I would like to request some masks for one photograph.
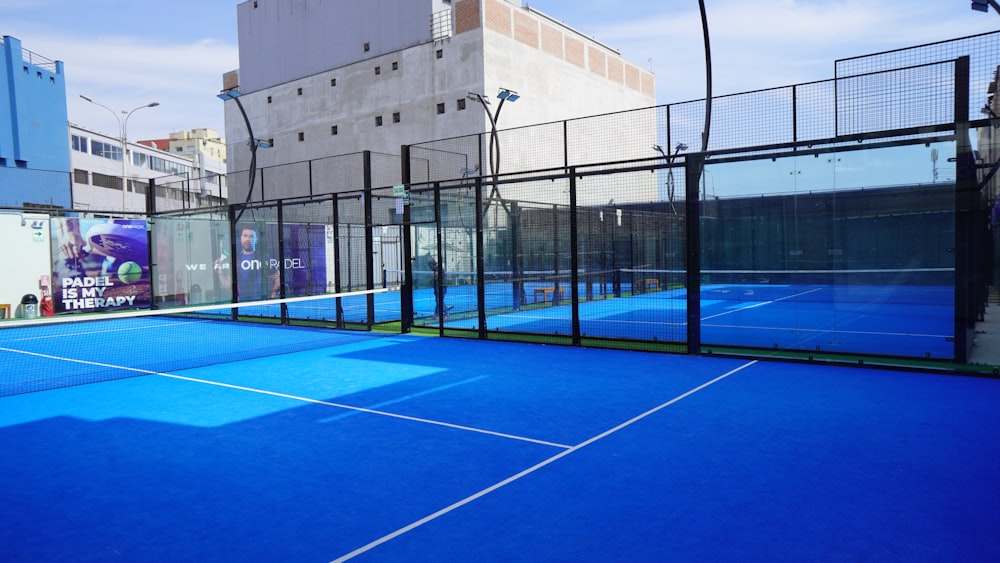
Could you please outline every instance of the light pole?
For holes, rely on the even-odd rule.
[[[497,125],[501,110],[505,102],[516,102],[521,96],[508,88],[500,88],[498,95],[499,102],[494,113],[490,110],[491,101],[482,94],[470,92],[467,97],[480,103],[484,109],[490,122],[491,127],[489,147],[489,162],[490,172],[493,177],[493,187],[491,192],[490,199],[496,195],[499,199],[498,182],[500,159],[500,146]]]
[[[255,181],[256,171],[256,156],[258,148],[268,148],[272,146],[270,142],[255,138],[253,132],[250,121],[240,98],[244,94],[237,88],[232,88],[221,91],[216,97],[224,101],[233,100],[236,104],[243,119],[248,132],[249,139],[247,143],[250,149],[251,153],[247,196],[244,205],[240,210],[235,220],[238,221],[242,215],[246,204],[251,201]]]
[[[661,146],[657,144],[653,145],[653,150],[659,152],[663,158],[667,161],[668,165],[672,165],[674,160],[679,153],[688,149],[688,145],[681,143],[677,143],[675,150],[672,154],[668,154]],[[674,205],[675,191],[673,172],[672,166],[668,168],[667,177],[667,192],[668,200],[670,204],[672,212],[676,215],[677,213]]]
[[[150,108],[160,106],[159,102],[152,102],[135,108],[129,111],[121,110],[120,114],[109,107],[99,103],[84,95],[79,96],[86,101],[110,111],[115,117],[118,122],[119,128],[119,138],[121,145],[122,174],[123,208],[123,212],[127,210],[127,195],[128,189],[127,166],[127,123],[130,116],[136,111],[145,108]]]
[[[490,204],[495,196],[509,216],[510,246],[512,275],[512,311],[520,311],[520,306],[524,301],[524,293],[519,256],[518,231],[518,210],[516,202],[512,202],[509,209],[499,193],[498,184],[500,157],[500,147],[497,124],[502,108],[507,101],[514,102],[521,97],[515,92],[506,88],[500,88],[497,98],[501,101],[497,105],[495,112],[491,112],[489,99],[481,94],[470,92],[468,98],[479,102],[486,113],[491,125],[489,149],[489,165],[492,178],[492,187],[490,195],[482,212],[484,217],[488,212]]]

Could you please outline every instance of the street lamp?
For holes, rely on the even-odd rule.
[[[255,138],[253,132],[250,121],[240,98],[244,94],[237,88],[232,88],[221,91],[216,97],[224,101],[233,100],[236,104],[241,114],[248,132],[249,139],[247,144],[250,148],[251,154],[250,166],[248,184],[248,190],[245,204],[251,201],[255,180],[257,164],[257,160],[256,156],[258,148],[269,148],[273,145],[268,141]],[[236,219],[238,221],[245,208],[245,205],[240,211]]]
[[[675,146],[675,150],[672,154],[668,154],[659,144],[654,144],[652,149],[660,153],[663,158],[667,161],[668,165],[672,165],[674,160],[679,153],[690,148],[684,143],[679,143]],[[674,214],[678,214],[674,205],[675,191],[673,173],[673,167],[668,167],[667,178],[667,194],[669,203]]]
[[[521,96],[515,92],[506,88],[501,88],[497,97],[500,101],[494,113],[490,108],[491,104],[490,100],[481,94],[470,92],[467,97],[480,103],[483,107],[490,121],[491,127],[491,131],[489,149],[489,162],[491,174],[496,178],[499,174],[500,150],[497,125],[500,113],[505,102],[516,102]],[[494,184],[494,192],[496,188]]]
[[[120,114],[109,107],[99,103],[84,95],[80,95],[81,99],[108,110],[113,114],[118,122],[119,128],[119,138],[121,145],[122,175],[123,207],[123,212],[127,210],[127,195],[128,189],[127,166],[127,124],[128,120],[135,111],[146,108],[150,108],[160,106],[159,102],[154,102],[137,107],[129,111],[121,110]]]
[[[523,301],[523,283],[520,278],[520,264],[518,246],[518,214],[516,202],[512,202],[510,209],[499,194],[498,183],[500,156],[500,146],[497,125],[500,113],[506,101],[513,103],[521,97],[515,92],[506,88],[500,88],[497,97],[500,101],[497,105],[495,112],[490,110],[491,103],[483,94],[469,92],[467,97],[480,103],[486,113],[491,125],[489,149],[489,165],[492,178],[492,187],[490,195],[482,212],[485,217],[487,213],[491,202],[496,198],[509,216],[509,223],[511,243],[511,257],[513,296],[512,309],[518,312]]]

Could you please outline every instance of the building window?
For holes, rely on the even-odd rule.
[[[382,116],[376,116],[375,119],[375,123],[376,127],[378,127],[382,126],[383,122],[383,120]]]
[[[401,119],[401,117],[400,112],[394,112],[392,116],[393,122],[394,123],[400,123]]]
[[[438,49],[437,51],[436,49],[436,58],[438,59],[442,59],[443,57],[443,51],[442,49]]]
[[[364,53],[365,52],[369,52],[370,50],[370,44],[369,42],[365,42],[363,46]]]
[[[304,132],[298,132],[297,137],[298,135],[298,140],[299,142],[303,142],[304,140]]]
[[[332,127],[331,125],[331,135],[338,135],[338,127],[337,125],[333,125]]]
[[[399,65],[398,61],[394,61],[392,64],[392,70],[394,71],[398,70],[399,66]]]
[[[466,109],[466,99],[462,98],[457,100],[457,110],[461,111]]]
[[[303,94],[303,90],[300,86],[298,89],[297,87],[297,95],[301,96]]]
[[[443,103],[438,103],[436,108],[437,114],[444,114],[445,112],[445,104]]]
[[[332,78],[330,81],[330,86],[332,87],[336,87],[337,83],[337,79],[336,78]]]
[[[122,151],[120,146],[95,140],[91,140],[91,154],[113,160],[121,160],[122,156]]]
[[[268,104],[271,104],[272,102],[272,98],[271,96],[267,96],[267,100],[266,100]]]
[[[95,172],[92,175],[92,181],[94,186],[120,190],[122,189],[122,178],[117,176],[111,176]]]
[[[381,74],[381,70],[380,66],[376,66],[374,70],[376,76],[377,76]]]
[[[72,149],[84,153],[88,152],[87,148],[88,146],[88,139],[89,138],[77,135],[71,135],[72,145]]]
[[[81,184],[89,184],[89,175],[88,171],[79,169],[74,169],[74,183]]]
[[[184,152],[184,148],[179,146],[175,148],[175,152],[181,153]]]

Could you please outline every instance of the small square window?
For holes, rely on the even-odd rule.
[[[332,127],[331,125],[331,135],[338,135],[338,127],[337,125],[333,125]]]
[[[370,50],[370,44],[369,42],[365,42],[363,46],[364,53],[365,52],[369,52]]]
[[[380,66],[376,66],[374,70],[375,71],[375,75],[377,76],[381,74],[381,68]]]
[[[438,49],[437,51],[436,49],[436,58],[438,59],[442,59],[443,57],[443,51],[442,49]]]
[[[462,98],[457,100],[457,110],[461,111],[466,109],[466,99]]]
[[[297,95],[301,96],[303,94],[303,90],[300,86],[297,90]]]
[[[267,96],[267,103],[270,104],[272,103],[272,98],[271,96]]]
[[[337,83],[337,79],[336,78],[332,78],[330,82],[330,86],[332,87],[336,87]]]
[[[382,126],[383,122],[383,120],[382,116],[376,116],[375,119],[375,123],[377,127],[378,127]]]
[[[400,123],[401,119],[401,117],[400,112],[394,112],[392,116],[393,122],[394,123]]]
[[[399,65],[398,61],[394,61],[393,63],[392,61],[392,70],[398,70],[399,66]]]
[[[436,108],[437,114],[444,114],[445,112],[445,104],[443,103],[438,103]]]
[[[298,132],[298,141],[300,142],[304,141],[304,132]]]

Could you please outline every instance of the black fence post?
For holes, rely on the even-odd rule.
[[[412,240],[410,206],[407,201],[403,206],[401,226],[402,232],[402,254],[403,278],[400,290],[401,333],[409,333],[413,324],[413,294],[412,273]],[[408,194],[412,180],[412,173],[410,157],[410,145],[401,145],[401,180]]]
[[[704,171],[704,155],[700,154],[686,157],[685,162],[686,181],[685,222],[686,265],[687,349],[689,354],[699,354],[701,347],[701,315],[700,300],[701,278],[700,225],[701,205],[699,187],[699,180]]]

